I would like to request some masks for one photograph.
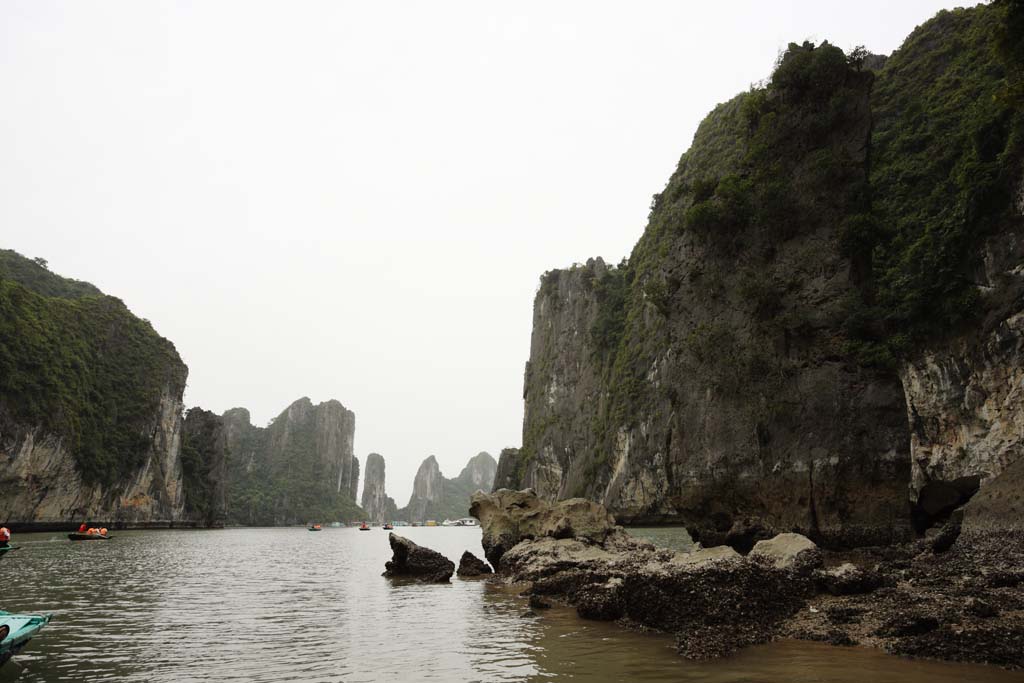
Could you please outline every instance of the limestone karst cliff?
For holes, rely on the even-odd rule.
[[[1024,122],[1017,49],[1024,37],[1008,35],[1007,2],[941,14],[918,28],[888,60],[823,44],[790,45],[768,83],[717,107],[702,124],[664,190],[654,197],[647,229],[627,261],[611,267],[599,259],[544,275],[535,300],[530,355],[524,382],[525,411],[522,449],[502,454],[499,484],[533,488],[549,499],[583,496],[607,505],[620,520],[683,522],[701,541],[743,544],[780,531],[800,531],[826,544],[845,545],[900,540],[936,521],[1019,458],[1023,413],[1019,395]]]
[[[12,251],[0,251],[0,515],[0,519],[22,528],[41,528],[89,519],[113,525],[196,525],[204,521],[187,506],[180,455],[183,425],[182,398],[187,372],[172,343],[158,335],[147,321],[135,317],[118,298],[106,296],[90,284],[51,274],[43,260],[29,260]]]
[[[397,507],[393,499],[386,494],[385,481],[385,461],[382,455],[375,453],[370,453],[367,457],[364,473],[364,482],[361,503],[368,520],[375,524],[379,524],[396,519]]]
[[[467,517],[470,496],[477,490],[488,491],[492,487],[497,467],[497,463],[491,455],[485,452],[481,452],[469,460],[458,476],[450,480],[444,477],[434,456],[430,456],[422,462],[415,477],[413,491],[408,505],[397,512],[398,518],[412,522],[423,522],[430,519],[438,521]]]
[[[362,518],[363,512],[355,503],[359,473],[359,461],[353,453],[355,415],[334,399],[315,405],[305,397],[294,402],[265,428],[252,426],[247,409],[238,408],[227,411],[223,416],[225,440],[232,460],[229,470],[228,519],[233,523],[256,525],[296,524],[314,520],[352,520]]]

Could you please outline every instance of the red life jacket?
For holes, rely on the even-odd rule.
[[[9,541],[11,536],[9,529],[5,527],[0,527],[0,541]]]

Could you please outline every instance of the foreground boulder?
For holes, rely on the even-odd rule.
[[[391,578],[411,578],[421,582],[448,582],[455,569],[454,564],[438,552],[418,545],[406,538],[390,533],[389,541],[393,554],[392,560],[386,562],[386,570],[382,575]]]
[[[759,561],[768,563],[777,568],[798,571],[809,570],[819,567],[822,562],[821,553],[816,544],[805,536],[795,533],[782,533],[773,538],[756,542],[748,557]]]
[[[519,491],[501,489],[493,493],[476,492],[471,499],[470,514],[480,520],[483,533],[482,542],[487,560],[496,568],[500,568],[501,556],[522,541],[545,537],[560,539],[575,539],[594,544],[603,543],[609,535],[621,530],[604,507],[591,501],[578,498],[552,503],[542,500],[530,489]]]
[[[492,573],[492,568],[485,562],[481,560],[468,551],[465,551],[461,557],[457,573],[458,576],[465,577],[488,575]]]

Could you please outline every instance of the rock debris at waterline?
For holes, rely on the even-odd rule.
[[[746,557],[726,545],[683,553],[660,548],[626,534],[600,505],[578,499],[549,504],[531,491],[501,491],[473,496],[471,511],[481,522],[484,551],[505,582],[528,584],[525,591],[538,606],[554,601],[574,606],[580,616],[675,634],[680,655],[697,660],[725,656],[739,649],[781,637],[884,648],[890,653],[1024,668],[1024,543],[1017,534],[965,528],[948,551],[937,553],[928,541],[867,549],[835,557],[802,535],[789,533],[759,542]]]

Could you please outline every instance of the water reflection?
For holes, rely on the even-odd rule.
[[[27,650],[0,670],[0,681],[471,681],[535,681],[570,678],[592,681],[897,681],[904,683],[964,680],[989,681],[1020,680],[1021,676],[994,669],[897,660],[872,651],[786,642],[750,650],[726,661],[702,664],[687,663],[675,656],[672,637],[630,633],[611,624],[578,620],[571,609],[555,608],[531,617],[525,600],[509,590],[480,580],[454,580],[450,585],[393,584],[379,575],[390,554],[384,530],[329,529],[313,534],[301,529],[235,529],[218,531],[158,531],[121,533],[109,543],[71,543],[59,534],[19,534],[24,550],[0,563],[4,610],[54,612],[55,620]],[[480,530],[471,528],[412,528],[399,531],[455,560],[466,548],[480,554]]]

